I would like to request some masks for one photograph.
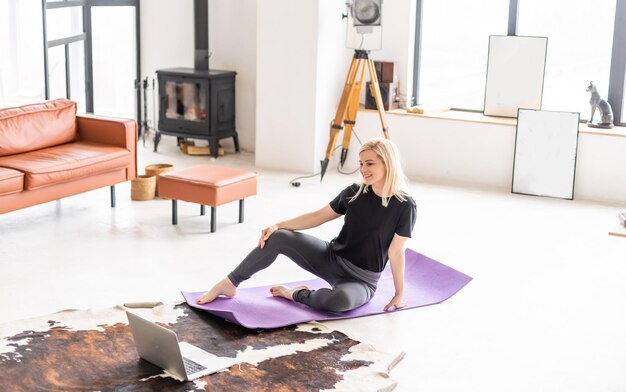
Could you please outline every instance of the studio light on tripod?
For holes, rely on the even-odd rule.
[[[382,43],[382,0],[349,0],[346,4],[348,11],[346,16],[348,19],[346,37],[346,46],[351,49],[368,50],[377,50],[381,49]]]
[[[360,94],[366,72],[370,79],[370,91],[376,102],[384,138],[389,138],[383,103],[373,60],[369,56],[369,50],[382,49],[382,0],[349,0],[346,4],[348,12],[342,16],[348,19],[347,23],[346,46],[355,50],[335,117],[331,123],[329,140],[324,159],[320,161],[321,167],[321,174],[320,181],[323,179],[340,132],[344,133],[343,137],[340,164],[342,168],[348,156],[348,150],[360,103]]]
[[[371,33],[373,30],[373,26],[380,26],[381,22],[381,0],[355,0],[355,1],[352,7],[352,13],[354,20],[354,25],[356,28],[358,33],[362,34]]]

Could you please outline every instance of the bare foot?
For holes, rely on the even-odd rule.
[[[302,289],[308,289],[308,287],[306,286],[298,286],[294,288],[290,288],[282,285],[277,285],[279,286],[275,286],[270,289],[271,294],[276,297],[277,296],[285,298],[293,301],[293,296],[294,292],[295,292]]]
[[[232,283],[228,277],[226,277],[212,287],[212,288],[201,297],[197,301],[198,304],[203,304],[211,302],[216,298],[221,295],[228,297],[234,297],[236,294],[236,287]]]

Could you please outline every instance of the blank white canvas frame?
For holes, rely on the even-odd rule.
[[[574,193],[574,185],[577,151],[580,113],[570,112],[519,109],[516,134],[513,169],[512,192],[521,194],[561,198],[572,200]]]
[[[506,117],[516,117],[518,108],[535,109],[541,110],[547,48],[547,37],[499,36],[493,34],[489,39],[489,45],[484,108],[484,115]]]

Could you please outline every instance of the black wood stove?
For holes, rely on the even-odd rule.
[[[232,137],[234,142],[236,151],[240,152],[238,137],[235,125],[235,71],[208,70],[208,0],[194,0],[195,42],[194,68],[172,68],[156,70],[159,88],[159,113],[158,130],[154,139],[154,151],[156,152],[162,134],[176,136],[179,143],[186,138],[208,140],[212,157],[218,157],[219,140]]]

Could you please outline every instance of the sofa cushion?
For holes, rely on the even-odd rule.
[[[24,177],[23,173],[12,169],[4,168],[0,167],[0,195],[4,195],[19,192],[23,190]]]
[[[126,167],[130,159],[134,159],[129,151],[123,148],[98,144],[89,142],[75,142],[12,156],[0,157],[0,167],[7,167],[21,171],[25,173],[24,189],[31,190],[57,183],[64,182]]]
[[[0,109],[0,156],[4,156],[32,151],[74,141],[76,137],[76,103],[66,99],[58,99],[43,103],[27,105],[19,107]]]

